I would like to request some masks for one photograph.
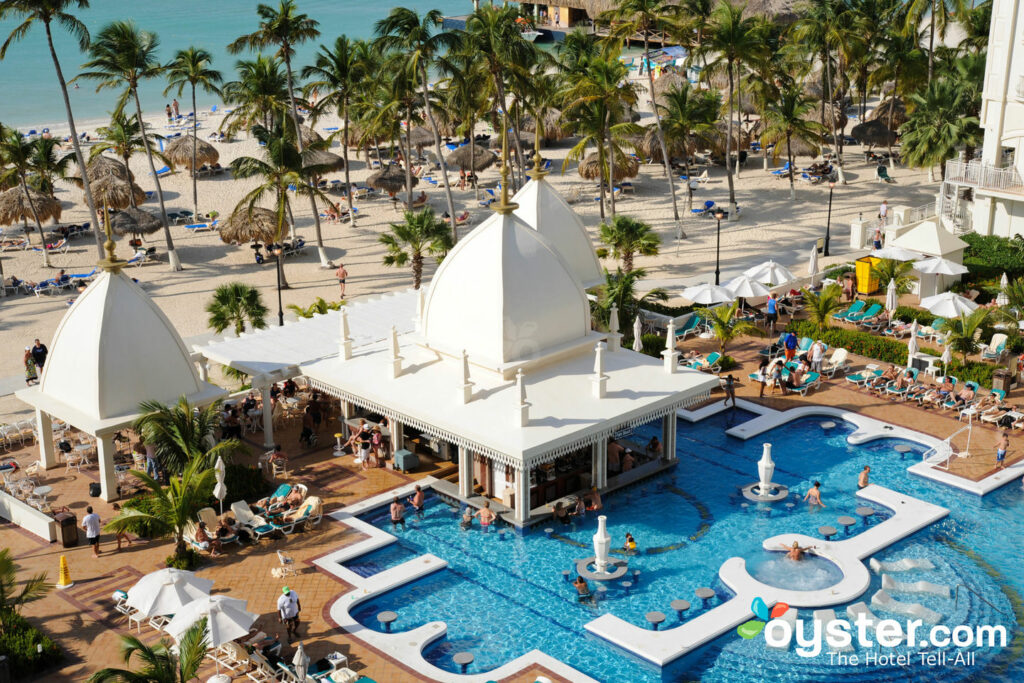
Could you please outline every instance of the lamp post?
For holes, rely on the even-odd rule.
[[[281,260],[283,256],[283,247],[280,245],[274,245],[274,252],[276,260],[277,289],[278,307],[278,313],[279,327],[284,325],[282,298],[282,285],[281,276],[283,264]]]
[[[720,241],[721,221],[726,215],[722,209],[717,209],[714,214],[717,221],[716,238],[716,259],[715,282],[716,287],[720,284]]]
[[[828,210],[826,232],[823,251],[823,256],[828,257],[830,254],[829,250],[830,238],[830,225],[833,193],[835,185],[835,181],[830,181],[829,184],[830,189]]]

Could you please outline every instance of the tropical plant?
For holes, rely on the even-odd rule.
[[[123,110],[112,112],[110,123],[106,126],[97,128],[97,139],[90,151],[90,160],[94,159],[109,151],[120,158],[126,169],[130,168],[129,163],[131,157],[145,149],[147,141],[152,145],[156,140],[162,140],[163,136],[153,133],[145,132],[147,140],[143,140],[142,129],[135,114],[129,115]],[[164,164],[170,163],[162,153],[155,150],[151,152]],[[129,199],[131,206],[136,207],[136,202],[134,192],[130,192]]]
[[[33,153],[33,145],[15,129],[0,126],[0,174],[12,179],[16,179],[25,195],[40,238],[43,266],[49,267],[48,251],[42,226],[33,198],[28,189],[27,176],[31,169],[31,160]]]
[[[919,26],[926,14],[929,18],[928,67],[927,75],[929,84],[932,80],[936,50],[935,45],[936,31],[943,39],[952,22],[960,23],[965,19],[969,8],[965,0],[910,0],[906,6],[904,31],[909,34],[917,34]]]
[[[784,141],[786,150],[791,201],[796,199],[792,145],[793,138],[813,145],[823,131],[820,124],[806,119],[813,106],[810,99],[804,93],[802,87],[794,85],[786,88],[781,91],[777,100],[769,103],[764,113],[766,125],[761,140],[766,144],[776,143],[774,155],[777,160],[780,147],[779,143]]]
[[[335,301],[329,302],[318,296],[313,303],[306,307],[304,307],[294,304],[290,304],[286,307],[293,312],[297,317],[306,319],[312,318],[316,315],[324,315],[333,310],[340,310],[344,305],[345,301]]]
[[[871,278],[878,280],[880,286],[887,289],[891,281],[895,281],[895,286],[897,297],[907,294],[911,292],[913,283],[918,279],[910,274],[913,269],[913,264],[908,261],[898,261],[891,259],[882,259],[871,266]]]
[[[641,296],[637,294],[640,281],[648,275],[644,268],[636,268],[628,272],[618,268],[614,274],[605,269],[605,283],[599,287],[597,301],[592,305],[594,318],[598,326],[607,329],[609,323],[611,309],[614,305],[618,310],[620,327],[629,324],[638,314],[641,307],[659,301],[665,301],[668,297],[666,291],[660,288],[651,289]]]
[[[664,136],[671,143],[670,148],[681,150],[686,177],[690,178],[689,151],[692,135],[704,135],[714,131],[721,103],[719,95],[715,92],[702,90],[693,87],[688,83],[670,88],[660,96],[663,102],[655,105],[661,111]],[[692,208],[692,191],[688,191],[687,211]]]
[[[945,178],[945,160],[955,157],[957,149],[965,146],[972,147],[979,145],[982,139],[978,116],[964,114],[965,104],[962,93],[955,82],[948,79],[937,79],[932,81],[922,93],[915,93],[910,97],[914,108],[907,121],[901,128],[901,156],[907,165],[920,168],[931,168],[939,164],[941,177]]]
[[[578,75],[583,73],[589,60],[598,56],[601,51],[596,34],[590,33],[582,28],[576,28],[565,35],[564,40],[555,44],[555,52],[558,58],[558,66],[561,71],[570,76]]]
[[[126,667],[131,667],[134,659],[139,660],[139,667],[130,669],[104,668],[94,673],[87,679],[87,683],[187,683],[198,678],[199,671],[202,667],[209,647],[206,633],[207,619],[202,618],[185,631],[175,647],[165,638],[155,645],[147,645],[134,635],[121,636],[121,654]]]
[[[55,199],[55,179],[67,177],[70,165],[75,160],[72,153],[61,155],[59,151],[61,146],[59,141],[53,138],[45,138],[41,137],[32,142],[32,151],[29,160],[30,175],[27,181],[30,187],[50,197]]]
[[[469,139],[470,157],[476,158],[476,139],[474,133],[477,123],[486,113],[490,104],[490,91],[493,87],[489,74],[475,54],[461,50],[449,51],[447,56],[439,61],[439,67],[447,77],[442,85],[443,110],[459,123],[458,132]],[[536,98],[532,100],[534,113],[547,110],[551,102],[541,95],[556,76],[547,73],[538,75],[539,79],[532,91]],[[479,199],[479,184],[472,182],[476,198]],[[537,136],[541,135],[542,123],[538,123]]]
[[[232,110],[227,112],[219,128],[230,136],[241,130],[248,130],[258,125],[268,128],[273,127],[275,120],[288,113],[288,94],[286,77],[281,68],[281,61],[273,57],[258,55],[254,60],[239,60],[235,65],[237,80],[225,83],[221,90],[225,104],[232,105]]]
[[[0,634],[5,633],[9,625],[11,615],[19,614],[23,605],[41,599],[52,590],[53,585],[47,582],[47,576],[45,572],[41,572],[30,577],[19,586],[17,572],[19,568],[9,548],[2,548],[0,552]]]
[[[602,223],[600,227],[600,240],[611,249],[614,257],[621,260],[623,272],[630,273],[633,269],[634,255],[653,256],[659,253],[660,239],[657,234],[650,225],[638,219],[624,215],[618,215],[613,217],[610,223]]]
[[[400,267],[410,264],[412,269],[414,289],[420,289],[425,254],[435,255],[440,259],[454,244],[445,222],[436,218],[432,209],[426,208],[419,212],[405,211],[404,216],[404,223],[390,223],[391,232],[379,236],[379,242],[385,246],[387,251],[383,258],[384,265]]]
[[[36,23],[42,24],[45,30],[47,45],[63,98],[71,142],[79,169],[85,169],[86,165],[75,123],[66,82],[53,42],[52,26],[54,21],[68,31],[77,43],[79,50],[87,50],[90,40],[89,32],[84,23],[67,10],[71,8],[88,9],[88,0],[0,0],[0,21],[15,19],[22,21],[11,32],[0,48],[0,60],[4,59],[11,44],[25,37]],[[89,179],[83,177],[82,184],[96,240],[98,254],[102,258],[105,254],[103,246],[105,237],[99,226],[95,205],[93,201]]]
[[[816,325],[819,335],[829,328],[833,314],[843,308],[841,297],[841,289],[838,284],[834,283],[822,288],[819,293],[806,288],[802,290],[805,309],[808,319]]]
[[[89,60],[81,67],[85,70],[76,77],[97,81],[97,91],[110,88],[125,88],[118,101],[117,111],[121,111],[130,101],[134,101],[137,121],[144,121],[138,87],[141,81],[160,76],[164,70],[158,59],[159,40],[155,33],[141,30],[131,21],[115,21],[105,26],[95,38],[89,47]],[[172,240],[162,188],[154,161],[155,156],[147,137],[143,136],[143,143],[159,203],[170,267],[174,270],[181,270],[181,265]]]
[[[1007,285],[1003,290],[1004,295],[1006,296],[1007,302],[1003,309],[1019,319],[1024,313],[1024,278],[1016,278],[1008,281]]]
[[[927,77],[927,58],[920,46],[920,37],[916,34],[908,35],[897,29],[891,27],[880,37],[880,47],[874,59],[874,70],[868,75],[868,88],[875,90],[883,90],[887,84],[892,83],[892,89],[885,118],[886,126],[891,130],[895,130],[894,122],[896,101],[897,96],[907,103],[911,95],[923,85]],[[888,146],[890,153],[890,166],[892,163],[891,142]]]
[[[190,87],[193,114],[192,129],[193,142],[192,153],[192,183],[194,212],[198,216],[197,166],[196,159],[198,116],[196,93],[197,89],[201,89],[205,92],[220,95],[219,85],[222,81],[222,76],[219,71],[211,68],[212,56],[206,49],[190,47],[179,51],[167,67],[168,87],[164,90],[165,95],[176,88],[180,97],[186,86]]]
[[[211,468],[219,456],[228,461],[233,454],[245,452],[245,447],[237,439],[227,439],[216,442],[213,436],[220,423],[221,404],[217,402],[200,407],[193,406],[183,396],[172,407],[156,401],[147,401],[140,404],[140,415],[133,424],[133,429],[145,443],[155,448],[156,455],[164,470],[172,474],[182,474],[192,462],[198,462],[201,467]]]
[[[218,286],[205,309],[209,316],[208,325],[218,334],[231,327],[236,335],[240,335],[245,331],[247,322],[251,329],[266,329],[267,308],[263,303],[260,291],[256,288],[240,282],[233,282]]]
[[[963,364],[967,364],[967,356],[978,352],[981,346],[981,336],[990,330],[993,320],[993,309],[981,307],[969,313],[962,314],[956,318],[947,318],[939,330],[945,334],[946,343],[955,352],[961,354]]]
[[[711,308],[698,309],[697,313],[706,323],[719,344],[719,351],[723,356],[729,343],[742,336],[746,335],[753,336],[763,336],[763,332],[752,323],[746,320],[737,318],[736,314],[739,306],[739,301],[735,301],[730,304]]]

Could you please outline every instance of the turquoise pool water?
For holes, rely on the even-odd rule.
[[[781,571],[761,548],[762,539],[782,532],[802,532],[816,537],[819,525],[836,525],[837,516],[854,515],[857,474],[866,463],[872,465],[872,481],[950,508],[950,517],[879,553],[879,559],[930,558],[937,568],[896,575],[899,581],[925,580],[951,586],[964,585],[957,600],[925,595],[896,595],[897,599],[918,602],[945,615],[944,623],[1006,625],[1013,636],[1018,632],[1014,608],[1024,587],[1019,571],[1022,555],[1015,542],[1024,530],[1024,494],[1015,484],[981,499],[907,474],[905,469],[924,449],[915,443],[904,459],[892,448],[901,441],[881,440],[854,447],[846,442],[854,426],[844,423],[826,433],[819,424],[826,418],[802,418],[747,442],[726,436],[724,430],[752,416],[739,410],[678,427],[679,465],[671,472],[604,498],[613,548],[620,547],[627,530],[637,539],[640,552],[630,559],[630,567],[640,570],[639,582],[628,592],[616,584],[609,587],[607,599],[596,605],[579,604],[561,571],[572,569],[574,560],[592,554],[593,517],[577,528],[558,528],[550,539],[541,530],[525,535],[461,531],[449,506],[432,498],[424,518],[397,532],[402,552],[429,552],[447,560],[450,567],[355,607],[353,616],[368,628],[378,629],[375,614],[392,609],[400,615],[392,630],[408,630],[431,621],[446,621],[449,634],[426,648],[425,657],[440,668],[457,672],[451,655],[465,649],[476,655],[470,671],[488,671],[536,647],[601,681],[748,680],[920,680],[1020,680],[1024,675],[1017,642],[1002,650],[979,650],[972,666],[925,667],[914,659],[909,667],[846,665],[766,649],[763,639],[743,640],[730,632],[660,671],[602,640],[587,634],[583,625],[605,611],[642,626],[646,611],[663,611],[670,626],[677,619],[668,604],[677,597],[694,603],[686,619],[704,610],[693,591],[704,585],[717,591],[711,607],[731,597],[716,577],[721,563],[737,555],[772,577]],[[773,443],[777,482],[791,487],[790,507],[746,505],[738,489],[756,479],[756,463],[765,441]],[[799,499],[814,479],[821,481],[825,510],[811,511]],[[836,578],[826,564],[808,565],[807,574],[793,580],[822,584]],[[389,529],[385,509],[368,514],[365,519]],[[657,433],[656,425],[638,429],[641,439]],[[874,576],[865,601],[881,586]]]

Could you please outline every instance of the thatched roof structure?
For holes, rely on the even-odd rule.
[[[800,0],[748,0],[744,16],[764,16],[780,23],[790,23],[797,18],[796,10]],[[559,0],[558,6],[585,10],[591,19],[595,19],[602,12],[617,7],[619,3],[615,0]],[[669,0],[668,4],[673,5],[678,3],[674,0]],[[740,4],[740,0],[733,0],[736,5]]]
[[[482,171],[494,164],[499,159],[496,155],[479,145],[473,145],[475,156],[471,159],[471,146],[467,144],[456,149],[446,157],[446,164],[464,170],[478,172]]]
[[[878,145],[884,146],[896,143],[896,134],[888,129],[882,121],[874,120],[859,124],[851,130],[850,135],[861,143],[870,146]]]
[[[312,147],[304,149],[302,155],[303,167],[308,168],[317,167],[317,171],[324,173],[344,169],[344,158],[326,150]]]
[[[315,143],[323,142],[323,137],[308,126],[300,126],[300,134],[303,147],[311,145]]]
[[[848,118],[843,108],[832,103],[825,103],[825,126],[831,131],[837,129],[843,131],[848,124]],[[805,118],[807,120],[820,123],[822,120],[821,112],[823,108],[820,101]]]
[[[519,134],[520,142],[525,154],[527,149],[532,149],[535,145],[535,134],[531,132],[527,132],[520,130]],[[502,145],[502,136],[499,134],[491,137],[488,143],[490,148],[500,152]],[[508,144],[510,153],[514,151],[515,145],[511,130],[508,135]]]
[[[635,157],[627,155],[617,155],[613,170],[613,181],[619,181],[623,179],[636,177],[639,171],[639,161]],[[581,176],[588,180],[596,180],[602,175],[600,171],[599,156],[597,152],[590,153],[579,163],[578,170]]]
[[[369,176],[366,183],[372,188],[387,192],[391,195],[406,190],[406,174],[404,169],[396,165],[389,165],[388,167]],[[412,175],[411,180],[411,186],[414,187],[418,184],[418,178]]]
[[[59,222],[62,211],[60,201],[29,188],[27,197],[20,185],[0,193],[0,224],[8,225],[23,220],[34,221],[33,209],[41,222],[51,219]]]
[[[697,136],[697,148],[707,148],[717,155],[724,155],[728,136],[728,127],[726,121],[720,121],[715,124],[715,130]],[[749,149],[750,142],[752,137],[749,131],[745,131],[738,121],[734,121],[730,151],[734,152],[738,149]]]
[[[134,194],[135,205],[143,203],[147,198],[144,190],[135,183],[131,183],[115,175],[107,175],[94,179],[90,178],[90,185],[93,197],[99,207],[105,205],[112,209],[125,209],[132,205],[130,193]]]
[[[636,149],[643,157],[651,159],[653,163],[663,163],[660,145],[657,136],[657,130],[655,125],[651,124],[646,129],[644,133],[635,144]],[[672,157],[682,157],[684,153],[683,146],[681,142],[666,137],[666,145],[668,153]],[[690,146],[692,152],[693,145],[691,141]]]
[[[543,119],[544,139],[549,142],[561,139],[570,136],[563,122],[561,111],[557,109],[551,108],[546,111]],[[533,116],[528,115],[523,117],[521,124],[521,130],[536,133],[536,122]]]
[[[136,235],[150,234],[159,230],[162,226],[161,220],[149,212],[139,209],[130,207],[112,214],[110,221],[112,231],[120,236],[129,234]]]
[[[866,120],[871,121],[877,120],[883,122],[888,128],[890,125],[890,107],[892,111],[891,129],[897,130],[909,119],[903,99],[899,97],[885,99],[870,112],[866,115]]]
[[[182,166],[192,171],[193,153],[193,138],[189,136],[183,136],[173,140],[166,146],[164,154],[174,166]],[[196,163],[198,167],[216,164],[219,159],[219,153],[213,145],[201,139],[196,139],[195,144]]]
[[[654,81],[654,90],[657,103],[663,107],[666,103],[662,95],[674,88],[686,86],[685,85],[689,83],[685,75],[674,71],[664,73]]]
[[[122,162],[105,155],[98,155],[87,162],[86,167],[87,176],[91,183],[105,176],[112,175],[125,181],[134,180],[134,176],[125,166]],[[69,176],[68,179],[75,183],[79,188],[83,187],[81,177]]]
[[[423,147],[433,144],[434,140],[433,132],[428,128],[421,126],[414,126],[408,134],[409,144],[421,151]]]
[[[224,243],[236,243],[259,242],[266,244],[275,243],[288,232],[289,225],[285,217],[279,237],[277,227],[277,216],[275,212],[269,209],[254,206],[250,211],[241,206],[220,224],[220,236]]]

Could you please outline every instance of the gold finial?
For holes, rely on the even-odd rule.
[[[113,273],[119,272],[126,262],[119,259],[114,255],[115,243],[112,236],[111,224],[111,219],[105,202],[104,201],[103,211],[104,223],[104,227],[107,237],[104,246],[107,253],[106,258],[98,262],[98,265],[106,271]]]
[[[508,135],[508,121],[507,115],[502,117],[502,156],[501,179],[501,191],[499,201],[494,209],[498,214],[506,215],[511,213],[518,208],[518,204],[510,203],[509,198],[509,172]]]
[[[542,158],[540,152],[541,126],[538,118],[534,133],[535,137],[534,152],[534,164],[533,168],[528,174],[531,178],[536,181],[540,180],[548,175],[547,171],[542,169]]]

